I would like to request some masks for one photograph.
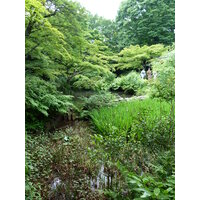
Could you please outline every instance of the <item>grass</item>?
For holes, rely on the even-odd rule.
[[[93,110],[90,114],[90,116],[98,132],[102,134],[103,135],[120,135],[124,133],[126,134],[132,128],[134,120],[138,119],[139,118],[145,114],[146,118],[145,122],[149,125],[147,126],[154,126],[153,121],[158,118],[162,116],[163,117],[169,116],[171,107],[169,103],[153,99],[147,99],[142,101],[140,100],[136,100],[128,102],[123,102],[119,103],[114,106],[101,108],[98,110]]]
[[[106,163],[110,162],[114,165],[118,164],[126,169],[128,173],[119,177],[121,186],[110,190],[105,190],[104,194],[112,199],[133,199],[141,197],[142,198],[148,193],[148,199],[174,199],[174,119],[173,106],[169,103],[164,101],[153,99],[146,99],[144,100],[135,100],[128,102],[123,102],[119,103],[114,106],[100,108],[95,110],[91,111],[90,116],[92,120],[95,130],[94,138],[96,143],[102,148],[102,155],[105,155],[104,162]],[[140,181],[145,179],[146,183],[142,185]],[[130,176],[132,173],[136,175],[132,179]],[[124,196],[124,191],[127,191],[127,195]],[[167,179],[172,182],[167,183]],[[122,171],[120,169],[119,175]]]

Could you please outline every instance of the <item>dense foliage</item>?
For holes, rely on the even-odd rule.
[[[146,83],[146,81],[142,79],[141,78],[135,71],[131,72],[127,75],[122,76],[117,78],[113,81],[112,88],[114,90],[122,90],[127,93],[134,94],[136,94],[139,89],[144,87]]]
[[[138,72],[140,71],[149,64],[151,60],[162,55],[163,52],[166,51],[166,47],[165,49],[164,46],[160,44],[156,44],[158,45],[146,46],[144,46],[140,47],[139,45],[133,46],[127,47],[129,48],[124,48],[119,54],[118,64],[115,65],[116,70],[122,70],[120,71],[129,70],[134,70]]]
[[[117,22],[119,33],[119,38],[121,38],[119,41],[119,48],[121,49],[132,44],[133,45],[137,44],[142,45],[149,45],[161,43],[166,45],[173,44],[175,36],[174,32],[175,28],[175,0],[162,0],[158,1],[154,0],[127,0],[122,2],[117,18]]]
[[[152,85],[151,95],[154,97],[168,100],[168,101],[172,100],[171,101],[175,98],[175,53],[173,49],[172,51],[164,54],[162,58],[161,56],[160,58],[155,60],[152,64],[153,69],[159,73],[159,75],[158,77]]]
[[[120,137],[120,145],[124,145],[122,141],[135,141],[137,140],[145,146],[150,146],[152,151],[154,149],[154,145],[158,145],[162,140],[162,147],[168,144],[171,132],[170,127],[174,125],[169,123],[171,118],[171,108],[169,103],[152,100],[145,100],[141,101],[139,100],[135,101],[131,102],[123,102],[109,108],[106,107],[99,110],[94,110],[91,114],[92,119],[100,134],[113,138]]]
[[[104,17],[100,17],[96,15],[94,16],[90,16],[89,21],[89,26],[95,33],[95,31],[101,33],[102,37],[103,37],[104,41],[108,46],[109,48],[115,52],[116,51],[118,51],[118,42],[117,26],[115,22],[107,19],[102,18]]]
[[[94,137],[95,142],[102,148],[103,148],[102,155],[104,162],[117,167],[125,181],[121,186],[111,188],[104,193],[112,199],[134,199],[138,198],[155,199],[174,199],[174,181],[174,167],[175,163],[174,158],[174,142],[175,138],[174,131],[174,125],[175,121],[174,114],[174,105],[168,102],[148,99],[148,100],[128,102],[124,102],[114,106],[102,108],[91,112],[91,116],[94,124],[96,133]]]
[[[127,0],[122,2],[116,20],[112,21],[96,15],[94,16],[77,2],[68,0],[25,0],[25,73],[26,95],[25,99],[26,133],[26,154],[25,167],[26,183],[25,192],[27,200],[53,199],[103,199],[123,199],[127,200],[138,199],[174,199],[175,191],[174,177],[175,169],[174,153],[175,135],[175,69],[174,36],[174,0]],[[141,70],[150,75],[143,78],[140,76]]]
[[[98,167],[91,159],[87,148],[94,148],[90,136],[90,131],[84,123],[77,123],[75,127],[68,126],[66,130],[62,131],[57,131],[52,134],[45,134],[34,136],[29,134],[26,138],[26,167],[25,165],[26,173],[26,199],[31,200],[52,199],[50,200],[67,199],[76,199],[78,200],[82,198],[90,200],[95,199],[104,199],[103,196],[96,192],[91,193],[90,186],[88,183]],[[56,188],[52,189],[53,182],[55,178],[61,179],[62,184]]]
[[[58,1],[50,0],[46,1],[40,0],[26,0],[26,22],[25,26],[26,30],[26,91],[26,116],[27,128],[31,130],[33,128],[32,124],[37,123],[37,118],[40,117],[42,125],[46,115],[51,115],[49,116],[55,115],[54,111],[61,113],[68,113],[69,107],[74,108],[71,101],[70,91],[75,89],[96,90],[104,90],[108,88],[110,83],[114,78],[114,74],[110,71],[109,58],[112,54],[107,47],[102,41],[102,37],[99,38],[88,29],[86,20],[88,16],[84,8],[80,7],[80,5],[74,2],[70,2],[63,0]],[[39,117],[39,113],[44,115],[44,118],[41,114]]]

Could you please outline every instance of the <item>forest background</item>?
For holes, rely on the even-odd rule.
[[[23,76],[20,75],[23,74],[23,67],[21,70],[22,73],[17,72],[20,69],[16,68],[13,68],[13,72],[17,73],[10,74],[10,76],[12,80],[15,84],[10,85],[8,84],[9,89],[3,89],[3,91],[6,95],[4,96],[8,96],[11,95],[11,97],[5,100],[3,98],[3,102],[2,105],[6,105],[3,103],[5,102],[9,103],[9,107],[6,108],[10,110],[15,110],[15,111],[12,116],[13,116],[14,120],[12,128],[8,123],[7,120],[1,120],[6,122],[1,124],[5,127],[6,132],[8,128],[13,130],[10,132],[15,133],[11,141],[10,139],[10,135],[8,135],[8,140],[6,137],[5,141],[9,141],[10,145],[12,146],[16,146],[15,150],[16,149],[21,149],[22,151],[20,152],[23,152],[23,146],[24,140],[19,140],[20,136],[18,133],[16,134],[17,127],[19,127],[21,123],[17,120],[18,118],[23,119],[23,112],[19,118],[22,109],[23,110],[24,105],[23,104],[23,98],[20,98],[24,96],[23,91],[22,91],[19,96],[19,88],[23,88],[22,87],[17,85],[17,83],[21,80],[22,85],[24,84],[23,81]],[[23,54],[23,49],[24,45],[21,49],[21,54],[15,53],[18,52],[18,47],[22,45],[23,41],[22,35],[23,35],[20,31],[19,38],[22,38],[21,40],[17,40],[16,37],[9,37],[9,40],[6,41],[10,44],[17,44],[11,47],[12,46],[7,44],[4,49],[4,52],[12,52],[13,57],[12,61],[9,56],[2,56],[2,57],[6,64],[8,61],[14,63],[11,65],[15,66],[16,62],[19,58],[24,56],[18,56],[22,54]],[[184,31],[180,31],[181,29],[176,28],[176,35],[178,34],[177,38],[178,44],[181,44],[183,42],[179,42],[184,35],[186,36],[189,33],[193,30],[193,36],[195,37],[190,36],[190,41],[186,42],[187,44],[187,48],[185,49],[192,49],[194,48],[190,45],[196,43],[199,41],[195,35],[197,36],[199,32],[198,33],[199,30],[194,26],[195,20],[189,23],[189,21],[185,20],[187,23],[187,27],[191,27],[187,29],[186,30],[183,26]],[[187,51],[181,51],[182,46],[178,45],[176,48],[179,55],[177,56],[179,60],[183,60],[179,58],[184,58],[184,62],[177,62],[182,64],[181,65],[183,67],[185,62],[189,66],[194,66],[197,64],[193,61],[196,60],[193,58],[198,58],[198,51],[194,51],[193,50],[192,55]],[[194,73],[191,77],[195,77],[193,78],[186,78],[193,84],[191,88],[188,84],[188,82],[182,81],[181,83],[183,87],[179,87],[181,91],[182,90],[181,88],[188,91],[193,94],[193,96],[192,100],[194,103],[198,101],[197,90],[194,85],[198,85],[197,81],[198,79],[198,73]],[[180,132],[185,133],[187,129],[188,131],[186,132],[189,132],[194,135],[196,131],[195,126],[196,125],[198,124],[197,117],[195,117],[194,122],[190,123],[191,125],[184,131]],[[186,143],[191,143],[187,140],[191,140],[193,142],[199,140],[194,140],[194,137],[186,137],[188,136],[184,134],[180,136],[182,137],[180,141],[178,136],[179,145],[181,143],[185,144]],[[195,154],[191,154],[187,151],[183,148],[181,154],[188,155],[190,155],[190,158],[187,157],[190,161],[188,165],[191,163],[194,163],[195,159],[194,160]],[[195,110],[199,108],[192,103],[190,109],[186,108],[185,107],[185,112],[188,116],[192,116],[193,115],[192,110]],[[7,145],[6,147],[2,146],[3,148],[7,150],[9,156],[4,157],[7,162],[9,157],[13,157],[14,152],[13,151],[9,151],[9,146]],[[183,95],[185,96],[180,101],[180,97],[176,97],[179,99],[179,102],[185,102],[186,103],[182,103],[182,105],[187,103],[191,96],[187,96]],[[16,27],[18,23],[17,18],[12,18],[12,23],[10,17],[9,21],[13,24],[13,26],[8,28],[11,28]],[[5,167],[10,169],[9,172],[11,174],[15,173],[16,176],[16,172],[12,170],[14,165],[10,164]],[[183,81],[185,78],[183,77],[188,77],[187,71],[186,71],[184,76],[184,70],[179,70]],[[6,111],[4,115],[4,119],[8,119],[10,116],[10,112]],[[13,13],[17,13],[16,8],[20,8],[17,2],[16,4],[12,3],[15,5],[15,9],[13,9]],[[183,10],[188,10],[188,5],[183,4],[182,2],[180,7],[185,6]],[[191,16],[196,16],[198,12],[190,12],[189,16],[193,17]],[[194,4],[193,5],[189,5],[192,9],[189,10],[194,10],[199,6],[194,6]],[[14,94],[14,98],[17,103],[17,105],[21,105],[20,107],[16,106],[16,104],[13,104],[13,95]],[[182,120],[182,125],[187,123],[183,123],[190,120],[180,118]],[[13,31],[8,31],[6,32],[7,36],[11,36],[12,32]],[[191,150],[195,150],[197,146],[193,145],[194,146],[190,147]],[[185,163],[186,165],[182,165],[182,167],[186,169],[187,168],[187,163]],[[4,85],[2,82],[1,86],[4,86],[6,81],[5,82],[3,78],[1,81],[4,81]],[[23,66],[23,59],[21,59],[21,66]],[[196,168],[198,167],[198,164],[195,165],[193,165],[195,169]],[[18,190],[16,186],[15,192],[16,191],[15,195],[16,195]],[[16,153],[16,158],[18,158],[17,155],[21,154],[17,152]],[[23,132],[23,126],[21,126],[21,132]],[[19,173],[21,177],[23,177],[23,173]],[[21,178],[16,178],[16,184],[19,179]],[[186,20],[186,16],[182,15],[181,17],[185,18]],[[16,144],[16,141],[23,141],[21,142],[20,142]],[[182,189],[183,188],[187,186],[182,185]],[[24,170],[21,170],[19,167],[19,172]],[[189,195],[195,195],[195,193],[193,193]],[[192,59],[187,59],[187,57],[189,57]],[[178,167],[180,170],[180,163]],[[19,31],[16,31],[16,36],[18,32]],[[10,161],[13,162],[14,158]],[[178,85],[180,85],[180,82],[178,82]],[[197,170],[193,170],[197,172],[199,171]],[[6,72],[5,74],[9,74],[9,73]],[[9,54],[11,53],[7,54],[5,55],[11,55]],[[22,133],[22,138],[24,137]],[[187,142],[184,140],[186,138]],[[177,12],[180,13],[180,10]],[[197,20],[199,18],[197,17],[196,17]],[[23,27],[23,24],[20,26]],[[23,10],[22,8],[22,12],[23,14]],[[180,66],[180,65],[179,63],[178,66]],[[17,27],[16,30],[18,30]],[[10,68],[7,69],[10,70]],[[196,152],[198,152],[197,149]],[[191,180],[190,177],[189,180]],[[186,194],[183,195],[186,196]],[[6,6],[9,7],[11,6]],[[180,36],[183,35],[182,37]],[[6,37],[1,37],[4,38]],[[196,124],[195,122],[196,119]],[[22,164],[23,166],[23,161]],[[183,190],[186,191],[188,190]]]

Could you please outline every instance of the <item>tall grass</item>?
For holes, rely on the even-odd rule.
[[[142,101],[140,100],[136,100],[129,102],[123,102],[119,103],[114,106],[101,108],[97,110],[93,110],[90,114],[90,115],[95,126],[98,132],[103,135],[112,135],[112,137],[116,135],[116,136],[125,134],[125,135],[132,129],[134,125],[134,121],[139,119],[140,118],[140,116],[144,122],[148,127],[153,129],[154,125],[155,127],[154,121],[159,119],[160,118],[165,118],[170,115],[171,104],[170,106],[170,104],[166,102],[153,99],[147,99]],[[144,117],[145,115],[145,119],[143,117]]]
[[[94,135],[95,142],[103,148],[104,161],[108,166],[111,163],[117,163],[118,168],[125,179],[125,185],[122,180],[123,187],[109,190],[106,190],[105,194],[113,199],[124,199],[124,187],[126,187],[128,199],[141,199],[146,196],[146,199],[174,199],[175,188],[174,185],[174,132],[174,107],[173,102],[168,102],[155,99],[148,99],[144,100],[136,100],[128,102],[122,102],[113,106],[100,108],[92,111],[90,114],[92,121],[95,126],[96,132]]]

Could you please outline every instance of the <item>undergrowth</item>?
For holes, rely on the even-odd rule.
[[[174,151],[174,130],[175,121],[174,114],[174,102],[170,103],[165,101],[149,99],[141,101],[123,102],[113,106],[98,109],[91,112],[91,118],[94,125],[95,134],[93,138],[97,147],[101,153],[105,163],[113,168],[117,166],[120,176],[120,187],[103,190],[108,199],[128,199],[174,199],[175,190],[174,175],[175,170]]]
[[[88,149],[92,149],[93,145],[90,136],[90,131],[85,123],[80,122],[73,126],[69,126],[65,129],[57,131],[52,134],[31,135],[27,135],[26,140],[26,164],[25,168],[26,170],[26,200],[33,199],[39,200],[42,199],[49,199],[53,200],[64,199],[86,199],[90,200],[97,199],[104,199],[103,195],[96,192],[91,193],[90,182],[90,178],[95,174],[98,169],[98,163],[93,161]],[[51,187],[52,183],[55,178],[59,178],[61,180],[61,184],[53,191]]]

